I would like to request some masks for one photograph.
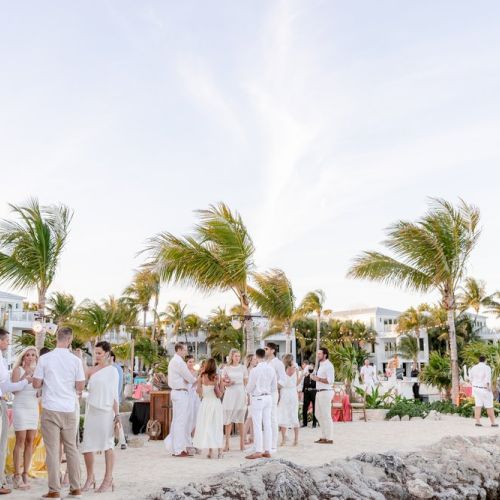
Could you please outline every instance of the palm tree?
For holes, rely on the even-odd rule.
[[[135,274],[131,284],[124,290],[124,294],[130,302],[136,305],[139,310],[143,313],[143,332],[146,333],[147,325],[147,313],[149,313],[151,301],[155,299],[155,308],[157,308],[158,299],[160,290],[160,284],[158,275],[150,269],[145,268],[138,271]]]
[[[316,351],[318,351],[320,347],[321,321],[323,314],[328,314],[332,311],[326,310],[324,312],[325,295],[324,291],[318,289],[314,291],[307,293],[299,306],[297,313],[303,315],[315,314],[317,323],[316,332]],[[315,369],[318,369],[318,360],[316,356]]]
[[[488,364],[492,371],[492,389],[494,392],[498,390],[497,383],[500,376],[500,343],[498,342],[491,344],[481,341],[475,341],[466,345],[461,352],[464,362],[470,367],[477,363],[480,355],[484,355]]]
[[[399,337],[398,348],[398,354],[402,356],[403,359],[409,359],[413,361],[413,366],[418,368],[420,371],[420,364],[418,359],[420,350],[419,342],[417,337],[412,333],[407,332]]]
[[[195,359],[198,359],[198,336],[199,332],[203,325],[203,322],[201,317],[193,313],[191,313],[185,316],[184,322],[185,326],[187,332],[191,332],[195,338]],[[187,343],[187,336],[186,341]]]
[[[294,321],[293,326],[295,331],[295,335],[298,345],[299,351],[302,361],[308,358],[306,357],[314,354],[316,346],[316,337],[317,339],[316,331],[317,325],[316,321],[308,317],[299,317]]]
[[[487,312],[494,315],[498,318],[500,318],[500,292],[497,292],[491,296],[493,297],[488,305],[488,308]]]
[[[68,293],[60,292],[54,292],[50,297],[47,304],[47,308],[49,315],[56,324],[59,324],[61,322],[67,321],[72,314],[75,308],[75,300],[74,296]]]
[[[476,322],[481,308],[490,306],[494,300],[495,294],[488,295],[486,292],[486,285],[484,281],[469,277],[465,281],[457,298],[458,309],[462,312],[465,312],[469,308],[475,311],[475,318],[474,322]]]
[[[56,274],[61,255],[66,242],[73,213],[70,209],[63,205],[40,206],[38,200],[30,199],[24,206],[9,205],[11,210],[18,220],[9,221],[5,220],[0,224],[0,282],[8,283],[16,289],[36,289],[38,296],[38,309],[42,322],[44,318],[47,294]],[[43,328],[36,338],[36,346],[39,350],[44,344],[45,332]]]
[[[217,358],[224,363],[224,358],[232,348],[242,351],[244,344],[244,337],[241,329],[234,329],[231,325],[231,317],[227,315],[225,308],[220,308],[213,310],[206,323],[207,333],[206,342],[210,345],[212,356]]]
[[[441,391],[445,391],[448,399],[450,395],[450,389],[452,386],[452,381],[450,359],[448,355],[443,355],[436,351],[430,353],[429,361],[420,374],[420,380],[429,385],[436,387]]]
[[[277,269],[273,269],[267,272],[253,274],[255,285],[248,288],[248,292],[251,300],[259,309],[263,314],[271,320],[270,332],[280,332],[284,331],[286,335],[286,345],[285,352],[287,355],[290,351],[290,339],[293,321],[296,316],[295,305],[295,299],[290,282],[283,271]]]
[[[185,326],[185,321],[186,315],[185,313],[186,305],[182,305],[180,301],[174,302],[172,301],[167,304],[166,312],[162,314],[165,324],[171,327],[171,332],[173,336],[183,333],[187,334]],[[187,335],[186,337],[186,344],[187,342]]]
[[[449,328],[451,365],[452,369],[452,396],[454,404],[458,404],[459,384],[459,372],[457,344],[455,327],[456,295],[465,273],[469,257],[477,242],[480,234],[479,222],[480,216],[479,210],[461,200],[457,208],[445,200],[433,199],[430,204],[430,209],[424,216],[415,222],[399,221],[388,229],[388,238],[383,244],[394,253],[394,257],[375,251],[365,252],[356,258],[348,274],[352,278],[374,280],[421,292],[436,290],[440,293],[442,306],[446,309]]]
[[[368,358],[369,354],[365,350],[353,345],[330,345],[332,362],[334,365],[337,378],[344,381],[348,393],[352,396],[352,383],[355,379],[359,367],[363,365],[364,360]]]
[[[200,221],[195,227],[193,235],[177,237],[167,232],[161,233],[150,239],[146,250],[150,255],[151,263],[163,281],[181,283],[192,286],[204,292],[221,291],[232,291],[236,296],[244,312],[244,325],[246,352],[254,352],[254,335],[250,310],[250,301],[248,293],[248,279],[253,266],[254,245],[240,215],[232,211],[223,202],[206,210],[197,211]]]

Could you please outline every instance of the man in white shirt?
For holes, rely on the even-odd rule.
[[[481,421],[480,423],[482,408],[484,407],[491,422],[491,427],[499,427],[495,422],[495,418],[493,406],[493,397],[491,381],[492,373],[491,369],[485,362],[485,356],[479,356],[479,362],[469,370],[469,378],[472,386],[474,399],[475,399],[475,414],[476,426],[482,426]]]
[[[2,355],[7,351],[10,341],[10,336],[8,331],[0,328],[0,409],[1,413],[0,428],[0,495],[12,492],[6,485],[5,467],[7,452],[8,432],[7,403],[3,397],[6,393],[20,391],[33,380],[31,377],[24,374],[21,380],[15,383],[11,382],[7,364],[7,360]]]
[[[65,498],[81,498],[80,479],[80,461],[75,436],[75,430],[77,426],[77,417],[75,411],[75,402],[77,398],[77,393],[81,393],[85,386],[85,376],[81,360],[69,350],[73,337],[72,328],[60,328],[57,333],[57,344],[54,350],[40,357],[33,376],[33,388],[38,389],[43,387],[42,400],[41,430],[46,450],[46,463],[48,471],[48,482],[49,492],[41,497],[49,499],[60,498],[60,447],[62,442],[66,456],[70,487],[70,494]]]
[[[271,421],[272,429],[272,447],[271,451],[274,452],[277,450],[278,443],[279,429],[277,413],[277,407],[279,398],[278,385],[284,385],[286,378],[286,374],[283,362],[276,357],[277,349],[277,345],[271,342],[267,342],[265,349],[265,354],[267,362],[275,370],[277,383],[275,388],[273,388],[272,395]]]
[[[365,359],[364,364],[360,371],[361,378],[366,392],[371,394],[376,387],[377,381],[376,372],[374,366],[370,365],[369,359]]]
[[[188,451],[188,447],[192,446],[190,425],[191,419],[189,413],[189,398],[188,389],[190,385],[196,382],[196,378],[190,372],[184,359],[187,354],[187,346],[181,342],[175,344],[175,356],[170,360],[168,368],[168,384],[171,389],[171,398],[173,410],[173,417],[169,434],[165,439],[165,447],[176,457],[188,457],[192,456]]]
[[[267,458],[271,458],[272,436],[271,422],[272,400],[272,394],[277,384],[276,373],[269,363],[266,363],[266,352],[262,349],[257,349],[255,355],[257,359],[257,366],[250,371],[249,377],[246,390],[251,399],[251,412],[254,434],[254,453],[245,457],[248,459]]]
[[[316,417],[320,426],[322,437],[315,443],[326,444],[333,444],[333,424],[331,408],[331,403],[333,395],[334,369],[333,365],[329,360],[329,354],[328,349],[321,347],[317,353],[317,357],[319,361],[319,367],[316,375],[312,375],[311,379],[316,381]]]

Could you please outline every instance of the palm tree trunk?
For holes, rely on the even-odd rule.
[[[317,371],[319,365],[319,361],[317,355],[318,350],[319,352],[320,346],[320,338],[321,318],[321,312],[318,312],[317,319],[317,327],[316,342],[315,363],[315,371]]]
[[[453,404],[458,406],[459,392],[459,376],[460,378],[458,360],[457,343],[455,325],[455,320],[454,311],[447,300],[446,302],[449,333],[450,358],[451,364],[452,386],[451,395]]]
[[[152,330],[151,339],[153,340],[155,339],[156,327],[157,311],[159,300],[159,294],[155,294],[155,297],[153,309],[153,319]]]
[[[143,309],[143,332],[144,336],[146,334],[146,330],[147,326],[146,327],[147,319],[147,310],[145,309]]]
[[[133,377],[134,366],[135,364],[135,341],[132,337],[130,342],[131,348],[131,356],[130,360],[131,366],[131,371]]]
[[[46,295],[46,289],[39,289],[38,306],[39,320],[42,325],[41,331],[35,334],[35,346],[38,351],[43,347],[44,347],[46,331],[45,333],[45,317]]]
[[[244,294],[241,299],[241,304],[243,311],[244,318],[243,321],[243,335],[245,344],[244,348],[246,354],[254,353],[255,349],[255,341],[253,327],[253,322],[250,313],[250,308],[248,298]]]

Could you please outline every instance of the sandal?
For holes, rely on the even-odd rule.
[[[13,487],[14,489],[25,490],[29,489],[29,485],[26,484],[22,481],[21,476],[20,474],[14,474],[13,477]]]

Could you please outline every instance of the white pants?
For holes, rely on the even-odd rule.
[[[318,391],[316,395],[316,418],[320,426],[321,432],[321,436],[323,439],[332,440],[333,436],[333,422],[331,413],[331,409],[332,391],[329,390],[325,391]]]
[[[278,419],[278,411],[277,409],[279,397],[279,393],[277,391],[272,393],[271,421],[272,431],[272,444],[271,448],[273,451],[277,451],[278,441],[279,430]]]
[[[176,455],[184,451],[191,445],[191,441],[189,425],[190,424],[189,407],[189,396],[187,391],[171,390],[171,398],[173,409],[173,417],[169,434],[164,441],[167,450]]]
[[[264,396],[252,397],[251,408],[251,412],[254,434],[254,448],[256,453],[270,452],[272,444],[271,416],[272,402],[272,397],[269,395]]]
[[[5,485],[6,483],[5,467],[7,455],[8,433],[9,428],[7,413],[7,402],[1,398],[0,405],[1,416],[0,421],[0,482],[0,486]]]

